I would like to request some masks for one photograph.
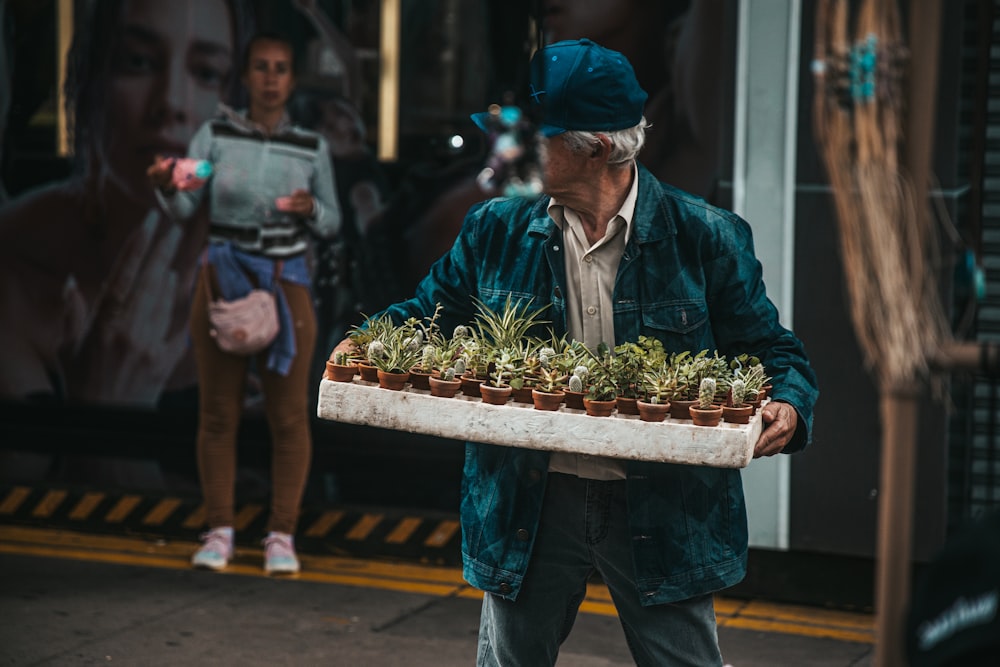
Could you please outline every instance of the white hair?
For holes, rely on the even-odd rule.
[[[643,147],[645,139],[645,131],[650,125],[644,116],[638,125],[626,129],[606,132],[570,131],[561,134],[570,150],[575,153],[582,153],[592,151],[594,147],[600,144],[599,135],[604,135],[610,140],[611,150],[608,160],[608,164],[617,165],[629,163],[635,159]]]

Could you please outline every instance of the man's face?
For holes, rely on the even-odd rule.
[[[544,169],[544,192],[557,199],[564,199],[576,192],[582,187],[588,187],[582,181],[585,177],[586,158],[577,153],[571,151],[562,134],[541,141],[540,156]]]

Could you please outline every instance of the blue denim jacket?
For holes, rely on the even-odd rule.
[[[810,440],[817,384],[800,341],[779,323],[777,310],[766,295],[749,225],[736,215],[662,183],[641,166],[634,226],[617,273],[613,296],[616,345],[646,335],[660,339],[668,351],[714,349],[727,356],[748,353],[760,357],[773,379],[773,399],[789,402],[799,413],[799,426],[786,451],[801,450]],[[647,606],[684,599],[732,586],[745,576],[748,539],[745,502],[739,470],[634,461],[628,461],[626,483],[638,595]],[[508,294],[550,308],[544,313],[558,336],[566,332],[565,275],[561,232],[547,214],[547,195],[536,199],[498,198],[472,208],[451,251],[434,264],[413,298],[386,309],[396,321],[431,313],[436,303],[443,304],[442,330],[474,320],[474,296],[499,311]],[[529,561],[546,485],[549,453],[477,443],[466,443],[461,510],[465,579],[480,589],[516,600]]]

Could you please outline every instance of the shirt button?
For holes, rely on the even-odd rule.
[[[522,528],[522,529],[517,530],[516,534],[516,538],[520,541],[528,541],[530,535],[527,530]]]
[[[587,308],[587,313],[591,315],[593,315],[597,312],[597,308],[593,306],[591,306]]]
[[[588,263],[588,264],[593,262],[593,259],[591,255],[588,255],[584,257],[584,261]]]

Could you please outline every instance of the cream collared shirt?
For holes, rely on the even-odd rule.
[[[594,351],[602,341],[614,348],[613,291],[618,268],[631,232],[638,187],[637,168],[633,165],[633,176],[630,191],[618,212],[609,222],[604,237],[592,245],[588,242],[579,216],[575,211],[553,199],[549,202],[548,213],[558,227],[562,230],[566,273],[566,309],[568,338],[580,341]],[[548,470],[590,479],[605,480],[624,479],[626,475],[625,462],[619,459],[562,453],[552,453]]]

